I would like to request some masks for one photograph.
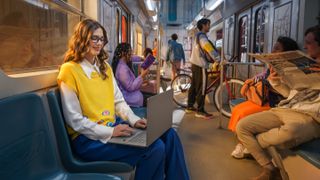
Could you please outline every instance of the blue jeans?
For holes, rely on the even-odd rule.
[[[109,143],[105,144],[99,141],[92,140],[83,135],[81,135],[72,141],[73,147],[78,156],[87,161],[113,161],[124,162],[136,167],[135,180],[161,180],[165,179],[170,180],[188,180],[189,179],[188,171],[185,162],[183,149],[179,138],[176,132],[171,128],[152,144],[149,147],[143,148]]]

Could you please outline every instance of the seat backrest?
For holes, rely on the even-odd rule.
[[[48,101],[49,105],[55,132],[57,140],[61,158],[64,164],[68,164],[72,161],[73,155],[70,143],[70,141],[65,125],[65,120],[62,113],[62,109],[61,102],[60,93],[58,88],[53,88],[55,89],[50,89],[47,94]]]
[[[70,138],[69,138],[65,124],[65,120],[63,114],[60,93],[58,88],[54,88],[47,91],[47,96],[55,132],[61,158],[62,163],[67,170],[74,172],[93,172],[116,173],[125,173],[133,171],[133,167],[128,164],[120,162],[102,161],[98,161],[86,162],[82,160],[78,157],[76,157],[72,150]]]
[[[1,179],[39,179],[44,178],[49,174],[59,171],[59,165],[53,140],[50,136],[50,132],[48,126],[48,119],[40,96],[32,93],[24,94],[5,98],[0,100],[0,113],[1,121],[0,132],[0,175]]]

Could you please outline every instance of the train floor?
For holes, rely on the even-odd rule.
[[[210,112],[214,114],[214,118],[210,120],[205,120],[194,116],[194,113],[189,114],[185,114],[178,126],[178,133],[181,139],[183,145],[187,163],[191,178],[193,180],[246,180],[258,175],[261,169],[255,160],[251,159],[245,159],[239,160],[235,159],[230,155],[238,141],[232,131],[226,130],[228,119],[224,117],[222,119],[222,129],[218,129],[220,114],[215,110],[214,106],[209,104],[205,106],[209,113]]]

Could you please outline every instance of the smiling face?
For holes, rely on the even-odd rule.
[[[97,28],[92,34],[90,38],[89,49],[89,51],[87,55],[93,57],[97,56],[100,52],[104,45],[104,43],[106,40],[104,36],[103,31],[101,28]]]

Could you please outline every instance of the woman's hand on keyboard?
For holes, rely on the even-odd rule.
[[[135,123],[134,127],[141,129],[145,129],[147,127],[147,123],[146,118],[145,120],[144,118],[139,120]]]
[[[112,136],[114,137],[123,136],[130,136],[132,135],[134,131],[133,128],[130,127],[126,124],[120,124],[116,126],[115,125]]]

